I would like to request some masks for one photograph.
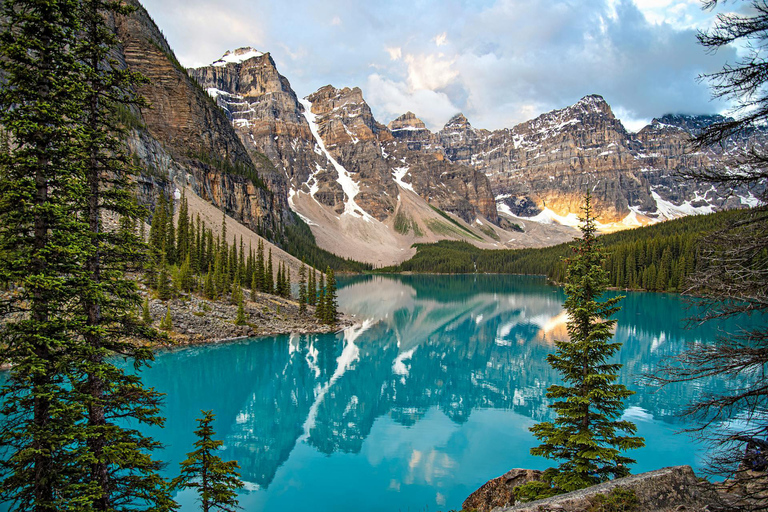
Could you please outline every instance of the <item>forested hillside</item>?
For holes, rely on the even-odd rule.
[[[723,227],[727,222],[745,214],[743,210],[739,210],[683,218],[645,227],[605,235],[600,238],[607,256],[605,267],[609,274],[611,286],[620,288],[639,289],[653,291],[681,291],[685,277],[701,266],[699,241],[703,235]],[[482,250],[463,242],[442,241],[436,244],[420,244],[414,257],[398,266],[385,268],[383,272],[464,273],[500,273],[545,275],[552,281],[561,282],[564,275],[565,260],[571,252],[569,243],[540,249],[502,250]]]

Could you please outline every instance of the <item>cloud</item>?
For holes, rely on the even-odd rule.
[[[698,0],[551,0],[543,3],[526,0],[444,0],[369,2],[330,0],[320,3],[309,0],[229,0],[225,5],[208,0],[144,0],[146,6],[185,65],[210,63],[227,50],[249,44],[272,54],[281,73],[287,77],[299,96],[306,96],[326,84],[342,87],[362,86],[375,115],[382,123],[410,109],[432,126],[441,126],[455,113],[462,110],[474,126],[492,129],[512,126],[548,110],[564,107],[591,93],[601,94],[628,123],[636,124],[668,112],[709,113],[725,110],[726,104],[711,101],[708,87],[695,79],[701,74],[716,71],[727,61],[735,60],[735,50],[726,47],[714,55],[706,54],[696,41],[694,28],[709,25],[716,14],[698,9]],[[332,23],[342,18],[328,13],[343,13],[343,30]]]
[[[391,60],[399,60],[402,56],[402,49],[399,47],[395,47],[389,48],[389,47],[384,49],[388,52],[389,55]]]
[[[342,21],[340,17],[337,15],[333,17],[331,21],[331,25],[338,26],[342,25]]]
[[[366,102],[377,105],[379,120],[385,123],[408,111],[414,112],[432,131],[441,129],[447,120],[460,110],[451,101],[445,93],[425,89],[413,90],[405,83],[393,81],[378,74],[370,74],[366,81],[365,94]]]
[[[408,82],[410,87],[415,90],[420,89],[439,90],[449,85],[459,74],[458,70],[453,68],[454,60],[450,59],[446,59],[444,54],[441,53],[437,54],[421,54],[415,55],[411,54],[405,55],[404,60],[408,66]]]

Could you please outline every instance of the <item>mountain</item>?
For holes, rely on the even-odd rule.
[[[601,96],[589,95],[570,107],[546,113],[509,129],[492,131],[474,129],[463,115],[454,116],[436,136],[446,157],[452,161],[474,167],[489,176],[500,212],[546,222],[575,223],[585,188],[589,186],[593,193],[599,221],[619,227],[627,227],[681,216],[753,204],[754,197],[749,190],[732,190],[676,179],[677,172],[691,169],[695,170],[724,164],[730,151],[751,144],[765,144],[767,132],[757,129],[750,137],[729,141],[724,151],[715,149],[693,150],[691,143],[694,136],[711,123],[721,120],[720,116],[668,115],[655,120],[636,134],[627,131]]]
[[[522,239],[525,245],[547,245],[546,236],[561,241],[570,238],[570,231],[550,228],[545,235],[536,230],[528,234],[515,232],[511,223],[500,222],[490,181],[482,172],[460,162],[453,162],[440,152],[430,153],[412,149],[398,137],[398,127],[392,130],[375,119],[359,88],[338,88],[328,85],[304,98],[298,98],[287,79],[280,74],[270,54],[240,47],[208,66],[187,70],[219,105],[249,151],[266,155],[286,178],[288,203],[311,227],[318,244],[327,250],[376,264],[388,264],[405,259],[414,253],[413,242],[432,242],[446,238],[465,239],[484,247],[498,247],[501,240]],[[401,119],[400,128],[426,129],[414,116]]]
[[[674,179],[678,171],[724,164],[735,149],[766,141],[763,129],[730,141],[721,148],[690,151],[691,138],[719,116],[666,115],[634,134],[626,130],[603,98],[593,94],[566,108],[552,111],[514,127],[491,131],[473,127],[465,116],[459,113],[435,134],[411,111],[384,125],[375,118],[360,89],[326,86],[300,99],[268,53],[245,47],[230,51],[208,66],[185,70],[146,11],[133,0],[138,9],[133,15],[114,21],[123,43],[121,57],[128,68],[146,75],[150,81],[139,89],[149,105],[124,112],[132,129],[128,141],[132,153],[145,171],[139,180],[139,198],[151,207],[159,191],[185,188],[275,243],[284,244],[291,228],[314,238],[319,246],[338,255],[382,266],[402,261],[414,254],[413,244],[449,239],[464,240],[484,248],[542,247],[571,239],[584,190],[591,187],[602,230],[607,230],[649,223],[677,216],[753,204],[755,198],[746,190],[727,190]]]
[[[138,8],[132,15],[116,18],[116,30],[123,43],[121,57],[129,69],[146,76],[149,81],[138,90],[148,104],[125,114],[133,118],[129,141],[130,150],[144,170],[139,186],[141,199],[152,207],[161,188],[168,194],[176,188],[188,187],[191,191],[256,231],[281,231],[285,223],[292,219],[285,192],[286,180],[265,155],[257,153],[243,144],[226,116],[179,64],[161,32],[138,2],[131,2]]]

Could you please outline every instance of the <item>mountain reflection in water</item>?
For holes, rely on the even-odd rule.
[[[562,289],[545,285],[543,279],[493,275],[489,276],[407,276],[340,279],[339,308],[355,317],[359,324],[335,335],[292,335],[185,349],[160,354],[153,368],[144,373],[147,383],[166,393],[166,429],[149,431],[166,446],[161,458],[171,462],[167,472],[172,475],[194,441],[192,430],[200,409],[214,409],[217,435],[224,440],[223,459],[237,459],[249,489],[240,500],[251,511],[277,506],[289,510],[310,502],[315,510],[351,510],[365,497],[366,509],[378,510],[459,508],[462,499],[484,481],[514,467],[547,467],[547,461],[527,454],[536,441],[527,430],[534,422],[551,418],[545,389],[559,378],[545,361],[554,340],[566,336]],[[629,292],[619,316],[615,339],[622,342],[620,380],[638,393],[629,399],[626,416],[639,423],[640,434],[649,436],[649,447],[630,454],[639,460],[635,472],[681,463],[698,465],[699,453],[688,437],[673,435],[687,402],[704,391],[704,386],[675,386],[659,391],[645,388],[641,377],[654,369],[658,362],[680,352],[688,341],[712,341],[715,337],[712,327],[684,330],[681,319],[690,315],[679,296]],[[193,503],[190,495],[180,495],[182,503]]]

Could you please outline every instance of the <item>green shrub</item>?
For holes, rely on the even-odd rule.
[[[634,490],[621,487],[617,487],[606,495],[602,494],[597,494],[593,497],[589,499],[590,505],[586,512],[630,512],[636,510],[639,502]]]

